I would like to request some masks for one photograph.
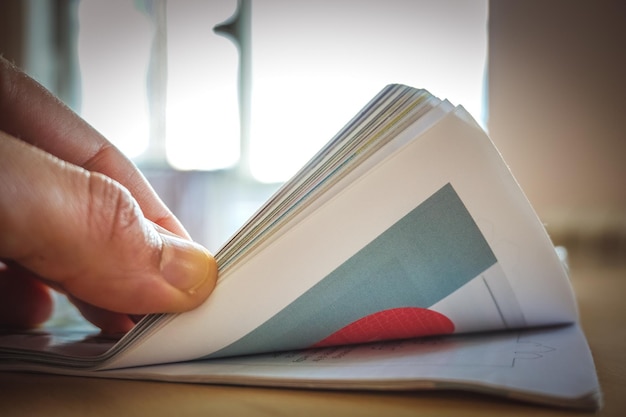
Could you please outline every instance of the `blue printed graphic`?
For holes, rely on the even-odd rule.
[[[280,312],[250,333],[232,344],[209,356],[217,357],[309,347],[354,321],[383,310],[405,307],[427,308],[450,294],[497,262],[493,253],[468,211],[451,185],[447,184],[397,222]],[[338,246],[342,242],[332,242]]]

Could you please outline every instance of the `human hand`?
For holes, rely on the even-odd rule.
[[[217,275],[215,260],[207,250],[192,242],[183,227],[161,201],[135,166],[101,135],[38,84],[0,57],[0,327],[33,327],[46,320],[53,309],[49,286],[66,293],[86,318],[107,333],[127,332],[134,324],[128,316],[159,312],[180,312],[194,308],[206,299],[214,287]]]

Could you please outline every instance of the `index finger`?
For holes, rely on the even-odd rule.
[[[5,59],[0,56],[0,130],[27,142],[63,160],[91,171],[99,172],[115,180],[127,188],[139,204],[146,217],[161,226],[183,237],[190,237],[180,223],[158,197],[147,181],[131,161],[97,131],[43,87]]]

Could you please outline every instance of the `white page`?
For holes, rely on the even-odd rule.
[[[256,329],[301,296],[417,206],[424,202],[447,184],[451,184],[474,220],[495,255],[501,274],[496,279],[505,300],[513,294],[515,311],[507,313],[510,318],[521,317],[524,324],[531,326],[575,321],[577,317],[575,302],[565,273],[542,226],[499,155],[485,134],[472,123],[463,122],[456,114],[451,114],[417,140],[410,143],[309,215],[285,234],[267,245],[252,258],[223,276],[213,295],[198,309],[175,317],[144,342],[133,347],[106,367],[129,366],[202,357],[224,348]],[[471,319],[474,308],[469,300],[460,297],[456,314],[465,316],[464,329],[479,330],[485,314],[477,314],[475,320]],[[504,319],[493,328],[506,328],[508,323]],[[496,299],[494,303],[496,310],[504,308]],[[414,135],[413,130],[409,129],[401,135]]]
[[[426,130],[454,107],[448,101],[443,102],[426,91],[410,89],[400,85],[389,85],[356,116],[287,183],[238,231],[216,255],[221,273],[226,272],[230,265],[242,262],[242,258],[253,257],[262,241],[273,239],[289,230],[290,226],[333,196],[390,153],[396,147],[407,143],[400,143],[395,133],[404,129],[407,124],[415,123],[415,132]]]
[[[365,345],[336,347],[262,355],[143,367],[99,372],[98,376],[201,383],[321,388],[398,390],[419,389],[460,389],[487,393],[541,403],[590,409],[597,409],[601,403],[599,386],[589,348],[578,325],[570,325],[563,327],[461,336],[426,338]]]

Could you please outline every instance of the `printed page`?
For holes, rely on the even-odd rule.
[[[350,389],[406,390],[419,389],[456,389],[486,393],[533,402],[592,410],[597,409],[601,403],[599,386],[590,352],[580,328],[576,325],[561,327],[471,335],[425,338],[351,346],[330,347],[235,358],[217,359],[175,364],[99,372],[99,376],[119,378],[267,386]]]
[[[272,239],[288,230],[295,217],[307,216],[304,212],[313,210],[344,187],[352,182],[349,177],[356,178],[391,152],[389,141],[394,144],[398,144],[396,133],[406,128],[409,124],[415,123],[416,132],[420,125],[425,130],[431,126],[443,115],[454,108],[447,102],[443,102],[426,91],[409,88],[399,85],[388,85],[371,102],[312,158],[299,172],[274,194],[215,255],[221,272],[226,272],[230,266],[242,262],[242,258],[254,256],[259,245],[268,239]]]
[[[399,136],[406,144],[275,239],[268,242],[251,258],[224,273],[212,297],[197,310],[174,317],[155,333],[108,364],[108,368],[321,346],[366,342],[382,337],[397,338],[491,330],[576,322],[577,313],[571,287],[546,232],[489,138],[472,122],[466,121],[467,113],[459,109],[420,136],[410,127]]]

